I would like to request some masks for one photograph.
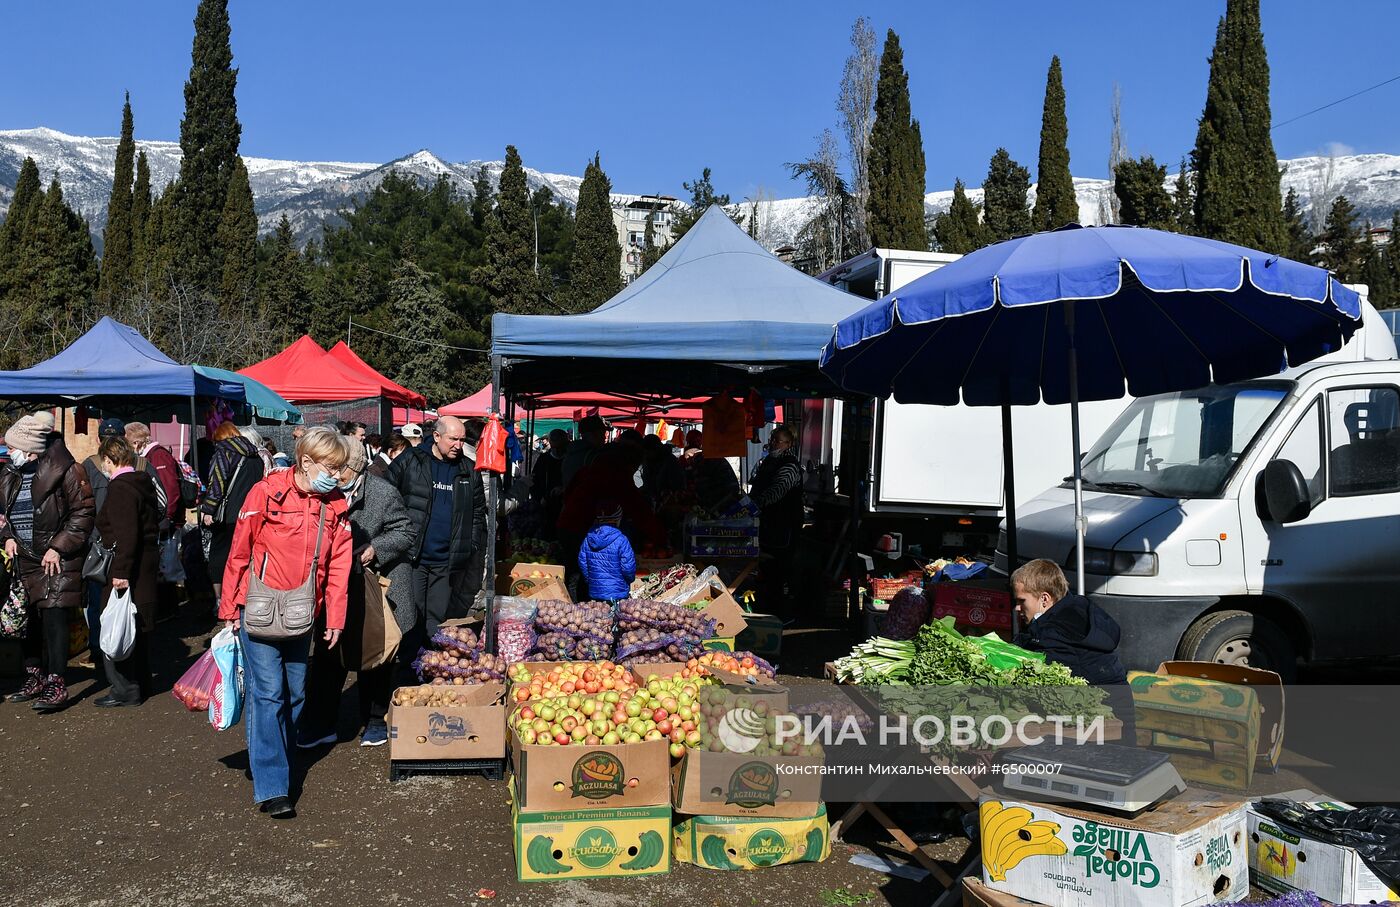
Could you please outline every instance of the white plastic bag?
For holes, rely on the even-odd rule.
[[[209,723],[216,730],[225,730],[235,725],[240,719],[244,693],[243,670],[243,653],[238,635],[226,626],[216,634],[211,641],[210,651],[215,663],[217,676],[208,710]]]
[[[169,583],[180,583],[185,581],[186,575],[182,560],[182,542],[183,532],[177,531],[161,543],[159,566],[159,575],[162,580]]]
[[[99,643],[102,652],[114,661],[122,661],[129,657],[134,647],[135,641],[137,612],[129,588],[121,590],[112,589],[101,615]]]

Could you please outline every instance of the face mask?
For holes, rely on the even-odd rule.
[[[361,484],[362,475],[356,475],[349,481],[338,485],[338,487],[344,494],[348,495],[355,491]]]
[[[317,475],[315,479],[310,482],[310,487],[312,491],[318,494],[327,494],[337,489],[338,484],[334,475],[325,471],[321,471]]]
[[[29,459],[30,455],[24,451],[13,448],[10,452],[11,463],[16,467],[22,467]]]

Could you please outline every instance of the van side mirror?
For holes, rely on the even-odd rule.
[[[1306,481],[1297,465],[1288,460],[1272,460],[1265,468],[1261,477],[1268,519],[1280,523],[1297,522],[1307,517],[1312,509],[1311,494]]]

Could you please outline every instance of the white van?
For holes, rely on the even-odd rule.
[[[1086,591],[1118,621],[1123,633],[1120,654],[1128,667],[1152,670],[1163,660],[1179,658],[1266,667],[1292,679],[1298,658],[1310,663],[1400,655],[1400,373],[1393,336],[1374,309],[1363,301],[1363,327],[1339,353],[1275,377],[1133,400],[1084,456],[1086,535]],[[1018,512],[1018,560],[1046,557],[1066,567],[1074,582],[1073,489],[1064,483],[1036,497]],[[998,550],[998,567],[1006,568],[1004,532]]]

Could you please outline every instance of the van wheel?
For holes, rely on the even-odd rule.
[[[1286,633],[1273,621],[1244,611],[1228,610],[1206,615],[1192,624],[1184,635],[1178,651],[1180,659],[1262,668],[1278,673],[1287,684],[1296,678],[1296,649]]]

